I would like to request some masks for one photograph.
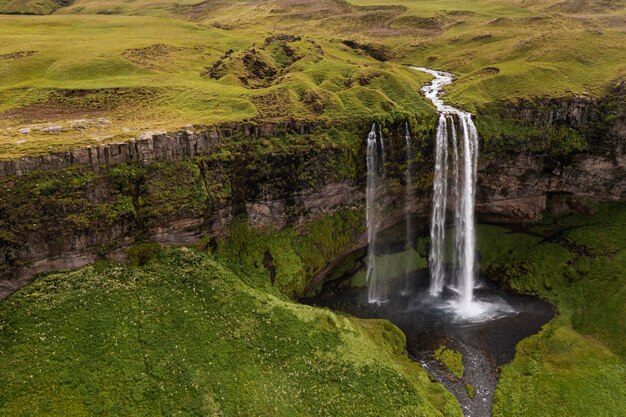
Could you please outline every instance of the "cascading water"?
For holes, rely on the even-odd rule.
[[[483,308],[483,304],[474,302],[473,295],[476,271],[474,217],[475,193],[478,149],[478,134],[470,114],[456,108],[444,104],[440,97],[443,88],[454,80],[451,74],[420,67],[411,68],[425,72],[435,77],[431,83],[422,88],[424,95],[432,101],[440,114],[437,130],[435,150],[435,169],[433,185],[433,207],[431,223],[431,239],[430,264],[431,278],[430,293],[435,296],[440,295],[446,283],[459,295],[455,305],[458,316],[467,317],[479,315]],[[452,150],[452,174],[454,205],[454,261],[451,277],[446,277],[445,262],[446,215],[448,192],[448,149],[451,144]]]
[[[412,189],[412,179],[411,168],[413,160],[412,143],[408,123],[405,123],[405,134],[406,156],[406,166],[404,174],[405,178],[405,221],[406,235],[407,249],[412,246],[413,226],[412,228],[411,207],[413,202]]]
[[[431,278],[430,293],[435,296],[439,295],[443,289],[445,278],[444,252],[445,248],[445,226],[447,195],[447,122],[445,114],[440,114],[436,137],[436,156],[433,186],[433,204],[430,233],[431,237],[430,262],[430,268]]]
[[[366,200],[366,217],[368,242],[367,255],[367,265],[366,278],[368,286],[368,301],[371,303],[384,303],[387,299],[387,286],[377,267],[376,253],[377,249],[377,237],[382,215],[382,206],[381,201],[384,201],[384,195],[381,195],[380,189],[384,184],[384,172],[385,152],[382,134],[379,142],[376,127],[374,123],[367,139],[366,161],[367,169]]]

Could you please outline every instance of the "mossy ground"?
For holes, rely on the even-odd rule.
[[[0,304],[0,416],[158,415],[232,415],[251,416],[337,415],[460,416],[460,409],[450,394],[440,385],[431,382],[422,368],[407,358],[402,333],[388,322],[377,320],[360,320],[297,304],[246,284],[218,258],[185,248],[160,252],[142,267],[127,267],[104,263],[95,264],[76,271],[46,275]]]
[[[514,362],[503,367],[494,402],[494,416],[560,416],[621,415],[626,403],[626,283],[626,242],[623,231],[626,226],[626,208],[622,205],[602,205],[590,216],[578,214],[546,219],[542,225],[533,228],[526,233],[510,232],[498,227],[487,226],[479,228],[478,239],[482,256],[481,267],[489,278],[498,280],[519,291],[537,294],[556,304],[559,316],[546,325],[540,333],[521,342],[518,346]]]
[[[436,349],[434,353],[435,359],[448,369],[455,377],[459,379],[463,378],[465,371],[463,363],[463,358],[461,353],[454,349],[448,347],[442,344],[440,347]]]

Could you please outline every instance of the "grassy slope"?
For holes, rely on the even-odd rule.
[[[88,144],[94,144],[136,136],[138,130],[177,129],[188,124],[210,124],[258,117],[265,121],[292,118],[304,120],[370,120],[388,112],[425,113],[431,111],[425,101],[415,93],[428,77],[394,64],[381,64],[336,42],[319,40],[320,53],[307,39],[287,44],[302,58],[286,67],[275,45],[263,45],[270,31],[266,28],[238,31],[229,31],[169,18],[136,16],[61,16],[27,17],[3,16],[0,28],[0,39],[6,40],[0,48],[0,55],[18,52],[36,51],[33,55],[0,60],[0,128],[13,129],[0,131],[0,155],[7,157]],[[221,79],[211,79],[201,75],[230,49],[241,52],[253,49],[263,52],[265,61],[279,71],[279,78],[266,87],[248,88],[237,77],[251,77],[243,67],[232,64]],[[63,134],[18,134],[15,128],[38,122],[56,123],[67,129]],[[75,119],[105,117],[113,124],[76,129],[68,122]],[[152,50],[154,45],[166,45],[161,50]]]
[[[510,100],[540,96],[556,97],[577,94],[602,95],[605,86],[626,75],[626,50],[622,47],[626,39],[623,31],[626,15],[623,3],[613,3],[589,0],[581,9],[566,7],[569,2],[545,1],[526,2],[492,1],[475,2],[442,0],[434,1],[402,1],[354,0],[355,4],[368,5],[386,3],[403,4],[408,10],[397,20],[411,22],[413,27],[422,25],[423,39],[409,39],[398,43],[397,47],[404,60],[436,68],[452,71],[460,76],[455,85],[450,88],[449,100],[471,110],[477,105],[497,100]],[[499,73],[484,71],[486,67],[498,68]]]
[[[536,293],[555,303],[559,310],[559,316],[543,328],[541,333],[524,340],[518,347],[514,362],[504,367],[495,397],[494,416],[557,416],[622,415],[626,400],[626,242],[623,232],[626,222],[626,209],[622,206],[604,206],[593,216],[574,215],[550,221],[532,231],[538,234],[514,233],[495,227],[485,227],[480,230],[478,238],[483,256],[481,265],[489,276],[504,282],[520,291]]]
[[[451,395],[438,384],[430,382],[424,370],[407,359],[402,332],[387,322],[362,320],[337,315],[329,311],[291,303],[273,289],[269,292],[249,286],[217,259],[188,249],[179,249],[161,253],[144,267],[136,268],[97,264],[72,272],[54,274],[44,277],[0,304],[0,415],[12,416],[29,415],[234,415],[283,416],[306,415],[365,415],[459,416],[460,411]]]
[[[626,58],[624,26],[626,11],[622,4],[588,0],[582,9],[567,2],[541,1],[526,4],[497,0],[473,2],[454,0],[418,1],[396,0],[354,0],[350,4],[331,0],[294,3],[286,0],[253,2],[195,1],[178,2],[77,0],[71,6],[58,9],[53,16],[0,16],[0,156],[9,157],[136,136],[137,130],[174,129],[189,124],[207,124],[253,118],[279,120],[289,117],[338,121],[372,119],[392,111],[417,113],[431,111],[418,92],[426,77],[401,67],[405,63],[416,64],[454,71],[460,77],[450,90],[448,99],[472,111],[477,106],[494,100],[578,94],[602,94],[605,87],[624,75]],[[253,47],[278,74],[271,82],[252,88],[239,79],[249,77],[239,58]],[[277,44],[264,45],[265,37],[279,33],[303,34],[306,40],[291,45],[300,59],[290,64]],[[61,135],[40,134],[18,135],[15,128],[38,122],[55,122],[69,129]],[[386,63],[377,62],[362,51],[353,50],[340,43],[345,38],[372,45],[389,58]],[[77,130],[68,125],[69,119],[105,117],[114,123]],[[218,80],[203,76],[230,48],[235,53]],[[36,50],[35,54],[15,57],[15,53]],[[315,40],[323,54],[306,41]]]

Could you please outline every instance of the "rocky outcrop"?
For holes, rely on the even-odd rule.
[[[626,200],[626,156],[619,154],[608,156],[585,154],[574,155],[569,161],[558,161],[544,155],[526,154],[509,154],[493,160],[482,162],[479,173],[476,209],[483,220],[499,222],[535,222],[540,220],[547,209],[551,209],[556,214],[569,210],[582,211],[591,203]]]
[[[178,133],[170,134],[159,133],[128,142],[76,150],[61,154],[3,162],[4,171],[0,179],[1,198],[0,203],[0,297],[4,297],[24,285],[36,273],[78,267],[98,259],[124,260],[126,248],[145,241],[168,245],[188,245],[224,236],[233,218],[244,217],[258,229],[279,229],[285,227],[305,227],[308,222],[347,209],[359,210],[364,195],[359,185],[364,174],[360,154],[354,153],[354,143],[335,144],[331,138],[310,133],[315,127],[309,123],[282,126],[242,126],[224,130],[208,130],[199,134]],[[354,133],[354,142],[359,143],[366,134]]]
[[[70,166],[83,165],[95,170],[123,163],[137,162],[145,165],[160,161],[175,162],[201,155],[207,155],[214,151],[219,144],[231,137],[254,138],[267,138],[285,133],[308,134],[317,129],[323,129],[323,125],[306,122],[289,121],[281,124],[271,123],[260,124],[254,123],[234,123],[213,127],[198,126],[194,128],[195,132],[188,129],[180,132],[143,132],[134,139],[104,144],[94,147],[81,148],[39,156],[4,160],[0,160],[0,177],[19,175],[38,170],[59,170]]]
[[[540,99],[482,109],[483,113],[498,114],[502,120],[513,121],[520,129],[520,137],[498,141],[484,146],[479,167],[476,210],[483,220],[501,222],[537,222],[547,210],[557,213],[569,210],[584,211],[596,202],[626,201],[626,102],[626,83],[622,81],[614,85],[607,95],[601,99],[581,96],[558,99]],[[570,146],[572,141],[578,146]]]

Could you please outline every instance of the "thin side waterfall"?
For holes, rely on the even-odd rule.
[[[451,74],[413,66],[414,69],[428,73],[434,77],[431,83],[422,88],[424,95],[432,101],[440,115],[437,129],[435,149],[435,168],[433,184],[433,203],[431,223],[431,247],[429,259],[431,278],[430,293],[435,296],[439,296],[446,285],[459,295],[454,308],[461,317],[478,316],[482,311],[483,305],[474,301],[473,294],[477,269],[475,251],[475,222],[474,215],[478,149],[478,134],[470,113],[458,109],[447,105],[440,98],[443,88],[451,83],[453,78]],[[445,244],[447,199],[451,196],[454,202],[454,234],[453,255],[451,273],[446,274]],[[451,175],[452,193],[448,195],[448,179]],[[448,167],[449,148],[451,146],[451,174]]]
[[[412,222],[410,209],[413,202],[412,191],[412,180],[411,167],[413,159],[412,142],[407,122],[405,122],[405,134],[406,156],[406,166],[404,174],[405,178],[405,222],[406,234],[407,250],[412,246],[412,238],[413,234],[412,229]]]
[[[366,201],[366,217],[368,244],[367,251],[367,266],[366,279],[368,286],[368,301],[371,303],[381,303],[387,301],[387,288],[386,284],[380,275],[376,260],[378,230],[382,219],[382,206],[381,201],[384,201],[384,195],[380,196],[380,189],[384,184],[384,163],[385,159],[384,144],[381,134],[379,142],[375,123],[367,137],[366,164],[367,168]]]
[[[459,192],[460,191],[459,174],[459,150],[456,124],[454,120],[450,119],[450,129],[452,141],[453,159],[452,158],[453,166],[453,185],[454,211],[454,231],[460,231],[455,233],[455,238],[453,250],[453,265],[452,274],[454,287],[457,288],[460,286],[459,271],[459,267],[462,262],[460,258],[462,241],[462,227],[461,204]]]

